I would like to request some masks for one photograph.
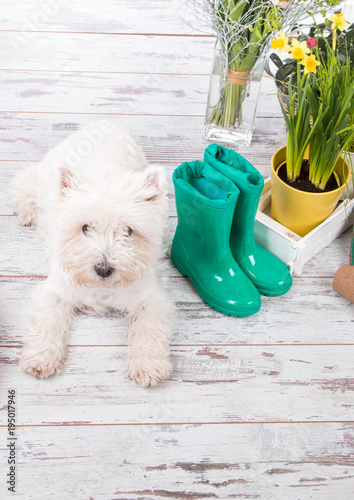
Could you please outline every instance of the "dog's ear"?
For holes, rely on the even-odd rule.
[[[62,166],[61,168],[60,166],[60,189],[63,194],[68,190],[78,190],[80,189],[82,184],[80,178],[72,171],[66,167]]]
[[[143,173],[144,177],[144,197],[146,201],[154,201],[160,197],[165,194],[165,190],[166,182],[165,174],[162,168],[157,167],[153,166],[150,166],[145,169]]]

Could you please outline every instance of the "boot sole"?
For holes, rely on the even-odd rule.
[[[182,275],[190,280],[194,286],[198,294],[206,304],[217,311],[229,316],[236,317],[245,317],[250,316],[255,314],[259,311],[261,307],[261,303],[255,305],[252,309],[250,308],[237,311],[228,309],[220,306],[211,301],[203,291],[201,291],[200,287],[196,285],[195,280],[193,273],[189,273],[185,268],[175,257],[171,251],[171,260],[175,267],[179,270]]]
[[[289,291],[292,286],[292,279],[290,282],[286,284],[287,285],[282,288],[274,289],[268,289],[261,286],[257,284],[253,281],[253,282],[255,286],[258,290],[261,295],[272,297],[279,296],[283,295]]]

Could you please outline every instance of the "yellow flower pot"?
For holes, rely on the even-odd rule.
[[[339,177],[342,186],[330,192],[318,193],[311,193],[298,190],[284,183],[277,175],[279,168],[285,163],[286,157],[286,145],[275,152],[272,158],[271,165],[271,210],[270,214],[272,218],[302,237],[307,234],[320,224],[331,214],[340,198],[342,193],[346,191],[346,183],[349,183],[351,172],[348,164],[341,156],[338,161],[335,170]]]

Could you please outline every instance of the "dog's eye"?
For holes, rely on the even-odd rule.
[[[82,226],[82,231],[85,235],[89,232],[90,228],[89,225],[86,224]]]
[[[127,235],[128,237],[131,236],[131,235],[133,231],[131,227],[127,227]]]

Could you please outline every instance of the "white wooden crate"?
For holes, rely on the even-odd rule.
[[[332,214],[322,223],[304,237],[298,235],[274,220],[269,215],[271,196],[270,178],[266,178],[264,188],[260,200],[255,223],[255,238],[258,243],[276,256],[289,267],[290,271],[293,276],[300,276],[303,270],[304,264],[325,247],[339,236],[343,232],[354,223],[354,197],[351,189],[348,198],[344,201],[340,202]]]

